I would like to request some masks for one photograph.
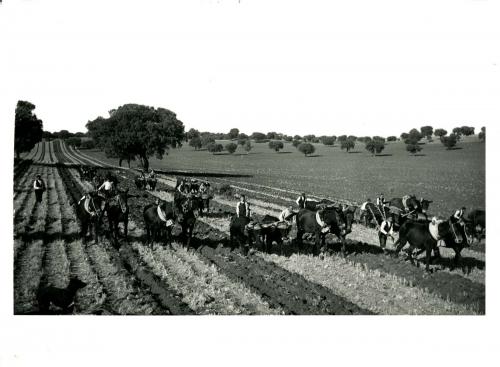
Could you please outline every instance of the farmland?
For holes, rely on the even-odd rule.
[[[239,147],[234,155],[224,154],[211,154],[206,151],[195,151],[192,147],[184,146],[180,149],[172,149],[167,157],[162,160],[153,158],[150,163],[153,168],[169,172],[184,171],[192,173],[218,173],[236,177],[226,177],[225,182],[256,189],[260,191],[268,191],[265,186],[288,190],[294,193],[303,192],[335,199],[346,199],[353,202],[360,203],[368,197],[374,199],[381,191],[389,198],[412,194],[432,200],[431,213],[445,216],[458,207],[464,205],[468,208],[485,208],[485,149],[483,144],[471,138],[458,145],[461,149],[447,150],[439,143],[426,144],[420,155],[412,156],[407,153],[404,144],[399,142],[389,143],[381,156],[372,157],[364,148],[364,144],[358,143],[353,152],[347,153],[336,146],[331,148],[317,143],[315,155],[306,157],[298,152],[290,143],[285,144],[283,151],[278,153],[270,150],[266,144],[255,144],[253,149],[247,156]],[[84,152],[88,155],[115,165],[118,161],[108,159],[99,151]]]
[[[163,161],[153,160],[152,166],[161,169],[158,191],[139,192],[133,183],[136,171],[114,167],[116,161],[105,159],[100,152],[74,151],[57,140],[38,144],[15,169],[14,198],[14,314],[37,313],[36,291],[41,283],[62,287],[67,285],[70,275],[76,275],[88,285],[77,293],[74,314],[139,314],[143,315],[206,314],[485,314],[485,245],[475,245],[463,251],[464,268],[450,269],[452,252],[444,249],[442,263],[433,265],[431,274],[401,259],[384,255],[379,248],[375,230],[356,225],[348,238],[348,257],[341,258],[336,238],[328,236],[328,250],[320,257],[298,252],[290,243],[285,244],[284,254],[262,252],[258,246],[248,257],[228,250],[228,222],[233,211],[234,199],[217,195],[212,202],[212,214],[197,219],[192,250],[188,250],[176,241],[171,249],[157,243],[149,246],[145,243],[142,207],[159,199],[171,200],[175,176],[171,171],[188,170],[204,175],[216,185],[231,183],[240,190],[246,192],[256,216],[275,215],[294,198],[294,192],[304,190],[312,194],[356,200],[379,192],[382,178],[374,183],[367,177],[363,185],[356,181],[363,173],[350,178],[349,173],[364,169],[370,177],[381,169],[370,162],[376,161],[390,172],[404,172],[403,168],[390,167],[397,162],[428,161],[429,167],[419,170],[423,176],[438,161],[433,154],[453,154],[459,165],[455,170],[445,162],[440,169],[451,180],[460,169],[476,169],[478,183],[473,182],[470,170],[461,180],[468,183],[477,197],[468,199],[472,207],[484,206],[484,147],[476,143],[464,143],[462,150],[446,151],[439,145],[429,145],[424,151],[428,156],[398,158],[400,145],[389,146],[385,152],[394,156],[371,157],[363,153],[348,154],[336,148],[318,147],[318,157],[307,158],[297,153],[273,153],[266,147],[255,147],[252,154],[245,156],[214,155],[185,148],[175,150]],[[79,234],[80,226],[74,204],[90,186],[80,178],[75,167],[79,164],[94,165],[113,172],[120,180],[119,186],[138,196],[130,200],[129,241],[122,240],[118,249],[102,234],[98,244],[83,241]],[[455,190],[441,205],[434,197],[446,192],[429,178],[426,182],[409,184],[418,196],[418,186],[431,190],[422,195],[435,200],[436,207],[446,213],[453,206],[462,204],[460,189]],[[34,174],[41,174],[48,186],[42,204],[36,204],[31,187]],[[435,174],[432,178],[444,184],[445,179]],[[386,196],[400,192],[385,190]],[[458,201],[449,204],[449,197],[454,197]],[[330,179],[334,169],[337,181]],[[408,183],[413,174],[406,172]],[[398,190],[406,184],[403,178]],[[213,171],[226,174],[213,176]]]

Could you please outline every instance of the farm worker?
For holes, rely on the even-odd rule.
[[[305,203],[307,200],[305,193],[301,193],[301,194],[296,200],[296,202],[299,207],[299,208],[304,209],[305,207]]]
[[[367,198],[365,202],[360,206],[360,210],[363,212],[364,212],[368,209],[366,209],[366,205],[371,202],[371,199],[369,198]]]
[[[377,205],[378,206],[383,207],[386,203],[384,196],[384,195],[382,192],[377,199],[376,203]]]
[[[250,218],[250,211],[248,201],[247,203],[245,195],[241,195],[240,200],[237,204],[236,209],[236,213],[237,217],[243,217]]]
[[[141,170],[140,173],[140,178],[141,180],[145,180],[145,174],[143,170]]]
[[[149,172],[149,173],[148,177],[152,179],[156,178],[155,177],[155,173],[153,169],[151,168]]]
[[[41,203],[42,199],[42,195],[46,188],[45,189],[45,184],[39,173],[36,177],[36,178],[33,185],[35,193],[37,203]]]
[[[100,190],[104,190],[105,199],[106,198],[110,198],[114,192],[114,184],[112,180],[111,181],[111,176],[108,174],[105,179],[105,180],[101,186],[99,187],[97,191],[100,192],[102,191]]]
[[[388,218],[381,223],[379,230],[379,239],[381,248],[385,251],[386,242],[387,240],[387,236],[390,236],[393,240],[394,242],[393,231],[393,218],[389,216]]]
[[[458,223],[462,224],[464,223],[463,218],[466,208],[467,207],[463,207],[460,209],[456,210],[454,214],[451,216],[450,217],[450,222],[454,224],[454,223]]]
[[[293,211],[293,207],[291,206],[282,211],[278,217],[280,222],[286,222],[288,223],[294,213]]]

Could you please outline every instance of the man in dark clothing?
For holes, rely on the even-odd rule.
[[[250,218],[250,210],[248,202],[247,203],[245,195],[241,195],[240,200],[237,204],[236,209],[236,213],[237,217],[243,217]]]
[[[386,246],[387,237],[390,236],[394,241],[393,232],[393,218],[389,216],[388,218],[381,223],[379,230],[379,237],[380,245],[384,252],[386,252],[385,246]]]
[[[307,200],[306,195],[305,193],[301,193],[301,194],[296,200],[296,202],[299,207],[299,208],[304,209]]]
[[[45,191],[45,184],[42,178],[41,179],[41,175],[37,175],[33,185],[35,193],[37,203],[41,203],[42,199],[43,192]]]

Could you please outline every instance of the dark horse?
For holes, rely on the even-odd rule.
[[[158,240],[164,237],[164,244],[171,247],[172,233],[172,228],[178,217],[179,213],[172,202],[161,201],[160,203],[146,205],[143,211],[143,216],[146,230],[147,244],[151,244],[153,240]],[[162,218],[158,212],[158,208],[162,213]]]
[[[199,202],[196,198],[192,197],[185,197],[180,200],[178,204],[181,210],[178,216],[178,221],[181,226],[182,230],[181,235],[183,241],[189,249],[193,234],[194,226],[196,221],[196,217],[195,213],[199,208]]]
[[[252,246],[254,241],[258,241],[259,239],[261,227],[260,224],[251,222],[250,218],[241,216],[240,218],[235,214],[230,221],[230,244],[231,250],[234,250],[236,241],[239,244],[240,250],[243,255],[245,255],[248,253],[248,249],[246,247],[246,243],[250,247]]]
[[[433,236],[429,228],[430,222],[425,222],[406,221],[401,227],[399,231],[399,237],[395,244],[396,247],[395,256],[397,256],[406,243],[409,243],[408,256],[412,264],[415,264],[412,254],[415,249],[426,250],[426,271],[429,271],[429,266],[433,249],[437,257],[440,257],[439,250],[437,246],[437,241]],[[453,248],[455,252],[455,265],[457,265],[460,259],[460,252],[466,246],[468,241],[468,237],[464,226],[459,223],[451,223],[449,220],[437,223],[437,238],[444,241],[447,247]]]
[[[123,223],[124,229],[124,236],[127,240],[128,232],[128,222],[129,212],[128,199],[137,196],[128,194],[128,188],[124,191],[118,191],[116,195],[109,200],[106,212],[109,225],[109,230],[110,234],[113,238],[116,246],[118,243],[119,228],[118,227],[119,223]]]
[[[333,208],[326,208],[317,212],[311,211],[307,209],[302,209],[298,212],[296,221],[297,223],[297,235],[295,240],[301,247],[303,233],[311,233],[315,234],[315,254],[319,253],[320,245],[325,247],[325,236],[329,232],[334,234],[341,240],[342,246],[342,254],[345,255],[345,238],[347,234],[351,232],[351,228],[353,216],[351,211],[346,212]],[[322,226],[318,223],[317,216],[318,215],[321,221],[325,223],[328,230],[328,232],[324,233],[322,230]]]
[[[88,229],[92,233],[93,230],[94,234],[94,240],[96,244],[98,241],[98,233],[101,222],[105,208],[105,200],[95,192],[92,192],[87,194],[78,202],[77,207],[77,212],[80,219],[81,225],[81,236],[85,239]]]

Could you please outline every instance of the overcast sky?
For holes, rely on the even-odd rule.
[[[245,133],[275,131],[291,134],[315,134],[394,135],[428,124],[449,129],[463,124],[478,127],[500,121],[500,38],[498,1],[464,0],[442,1],[272,1],[268,0],[172,1],[68,1],[42,0],[20,1],[5,0],[0,6],[0,98],[2,111],[12,123],[17,99],[29,100],[37,106],[36,111],[47,130],[85,131],[85,122],[125,103],[137,103],[164,107],[174,111],[187,128],[224,132],[235,126]]]

